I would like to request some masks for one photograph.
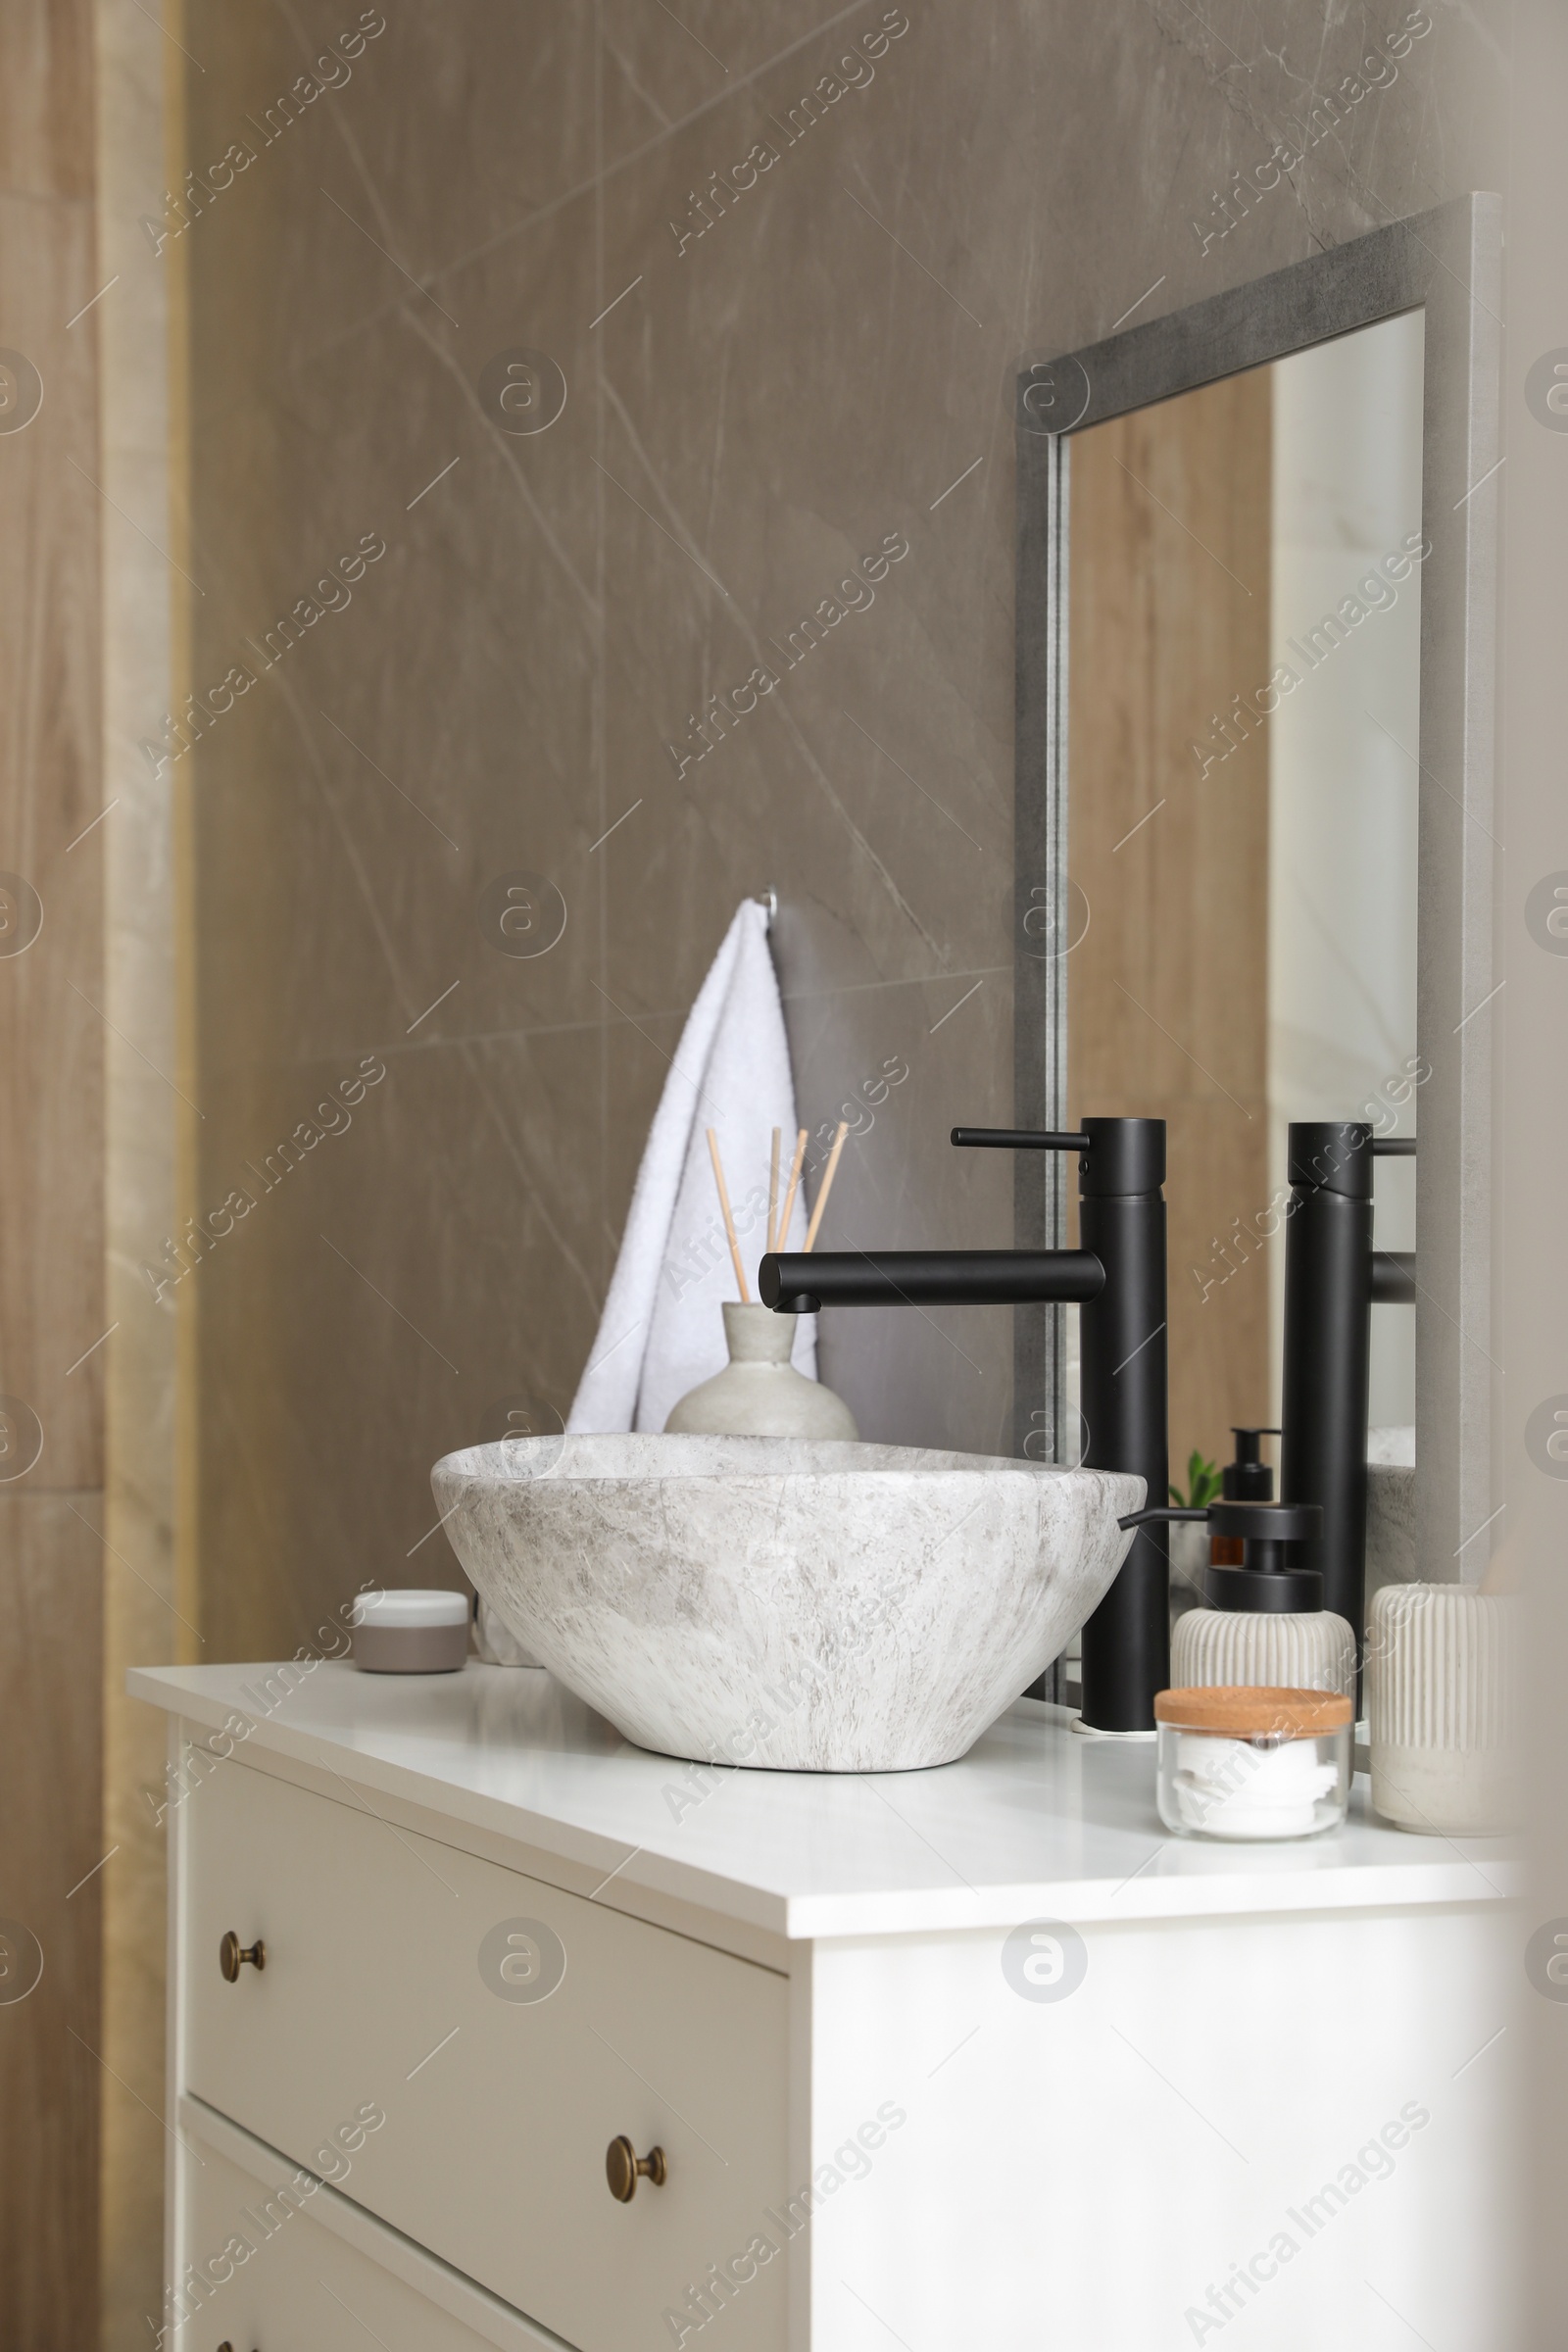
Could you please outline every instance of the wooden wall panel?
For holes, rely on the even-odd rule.
[[[1213,726],[1239,693],[1250,697],[1268,676],[1271,387],[1260,370],[1088,430],[1072,440],[1068,864],[1090,905],[1090,927],[1068,962],[1070,1115],[1156,1115],[1169,1121],[1170,1427],[1173,1475],[1194,1446],[1228,1459],[1230,1424],[1257,1420],[1269,1401],[1267,1294],[1261,1278],[1201,1290],[1233,1218],[1254,1215],[1267,1203],[1267,756],[1260,731],[1205,771],[1194,745],[1224,747]]]
[[[0,1394],[12,1399],[0,1460],[0,1704],[9,1769],[0,1828],[0,1911],[9,1919],[0,1998],[0,2342],[24,2352],[79,2352],[98,2341],[97,2263],[102,1814],[100,1720],[104,1338],[102,831],[78,839],[100,809],[96,320],[76,315],[98,289],[92,189],[91,12],[82,0],[9,0],[0,21],[0,347],[23,354],[43,384],[42,405],[28,420],[13,406],[0,429],[0,869],[13,876],[0,942]],[[31,1937],[43,1951],[43,1975],[22,1999]]]
[[[0,1394],[24,1397],[44,1426],[46,1446],[35,1483],[94,1489],[103,1483],[103,1352],[71,1369],[106,1329],[102,1252],[102,843],[98,832],[69,847],[101,809],[98,726],[96,416],[91,316],[68,335],[65,322],[93,290],[93,222],[85,206],[39,204],[0,194],[0,345],[23,352],[43,379],[43,404],[30,425],[0,435],[0,868],[24,882],[18,920],[43,923],[32,944],[0,958]],[[0,949],[26,938],[26,929],[0,936]]]
[[[0,1490],[0,1721],[6,1726],[7,1796],[0,1825],[0,2339],[10,2352],[88,2352],[97,2341],[98,2132],[102,2078],[99,2027],[99,1946],[103,1879],[99,1824],[100,1744],[98,1735],[100,1546],[91,1524],[96,1496]],[[43,1974],[23,1998],[9,1997],[29,1980],[28,1943],[11,1931],[15,1922],[42,1948]]]
[[[177,247],[155,255],[140,217],[157,214],[172,173],[165,147],[169,97],[187,62],[163,28],[184,39],[181,19],[165,5],[162,24],[136,0],[97,0],[99,282],[119,281],[95,311],[101,355],[105,800],[118,804],[105,823],[107,1048],[107,1229],[109,1345],[104,1655],[104,1849],[118,1848],[104,1874],[100,2300],[104,2350],[151,2344],[145,2318],[163,2311],[164,2042],[165,1831],[155,1816],[164,1774],[165,1719],[125,1693],[127,1668],[201,1654],[176,1588],[173,1553],[175,1313],[154,1301],[140,1265],[176,1229],[175,1122],[183,1107],[169,1079],[191,1091],[180,1068],[174,1007],[176,935],[172,778],[157,773],[140,745],[177,699],[171,680],[172,592],[184,586],[167,557],[191,567],[173,525],[169,485],[180,449],[170,418],[171,311],[178,303]]]
[[[8,0],[0,15],[0,190],[31,196],[90,199],[93,185],[93,89],[91,10],[75,0]]]

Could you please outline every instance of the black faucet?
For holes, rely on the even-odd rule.
[[[1323,1606],[1349,1622],[1359,1651],[1363,1634],[1370,1314],[1372,1304],[1415,1302],[1414,1253],[1377,1252],[1373,1245],[1373,1157],[1414,1155],[1414,1139],[1377,1139],[1368,1123],[1292,1122],[1288,1132],[1288,1171],[1292,1192],[1286,1249],[1283,1358],[1282,1501],[1322,1505],[1321,1533],[1301,1543],[1301,1565],[1323,1576]]]
[[[1080,1154],[1080,1249],[1049,1250],[769,1253],[758,1269],[760,1300],[776,1312],[817,1312],[822,1305],[1081,1303],[1081,1387],[1085,1465],[1142,1476],[1152,1503],[1167,1493],[1165,1122],[1147,1118],[1090,1118],[1074,1133],[954,1128],[951,1141],[960,1147],[1067,1151]],[[1152,1697],[1169,1683],[1168,1530],[1160,1521],[1140,1527],[1115,1581],[1082,1631],[1082,1715],[1086,1728],[1108,1733],[1152,1733]]]

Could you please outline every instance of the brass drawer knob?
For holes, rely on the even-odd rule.
[[[638,2178],[647,2178],[653,2185],[663,2186],[668,2176],[663,2149],[656,2145],[646,2157],[639,2158],[630,2139],[622,2134],[612,2140],[607,2151],[606,2170],[611,2193],[620,2202],[630,2202],[635,2193]]]
[[[250,1946],[243,1946],[234,1931],[227,1931],[220,1939],[220,1960],[221,1973],[225,1981],[232,1984],[238,1981],[242,1964],[252,1964],[260,1974],[266,1967],[266,1946],[261,1936]]]

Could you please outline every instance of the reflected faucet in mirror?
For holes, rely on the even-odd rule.
[[[1373,1158],[1415,1155],[1415,1139],[1376,1137],[1368,1123],[1300,1121],[1288,1128],[1288,1172],[1292,1192],[1285,1265],[1281,1500],[1322,1505],[1322,1529],[1300,1546],[1301,1566],[1321,1573],[1325,1607],[1350,1624],[1359,1645],[1364,1628],[1368,1403],[1371,1349],[1371,1307],[1379,1303],[1413,1304],[1416,1293],[1414,1253],[1374,1250]]]
[[[769,1253],[760,1262],[758,1287],[763,1303],[777,1312],[816,1312],[824,1305],[1081,1304],[1081,1404],[1085,1425],[1084,1465],[1142,1476],[1151,1500],[1165,1496],[1167,1477],[1166,1122],[1152,1118],[1100,1116],[1072,1132],[954,1128],[951,1142],[960,1147],[1076,1152],[1080,1160],[1079,1249],[866,1252]],[[1117,1577],[1082,1632],[1082,1725],[1091,1732],[1153,1737],[1153,1697],[1169,1681],[1169,1535],[1163,1522],[1140,1526]]]

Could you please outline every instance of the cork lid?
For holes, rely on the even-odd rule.
[[[1168,1690],[1157,1693],[1152,1704],[1156,1724],[1171,1724],[1184,1729],[1244,1738],[1301,1738],[1339,1730],[1351,1724],[1352,1710],[1349,1697],[1318,1690],[1270,1687],[1216,1687]]]

